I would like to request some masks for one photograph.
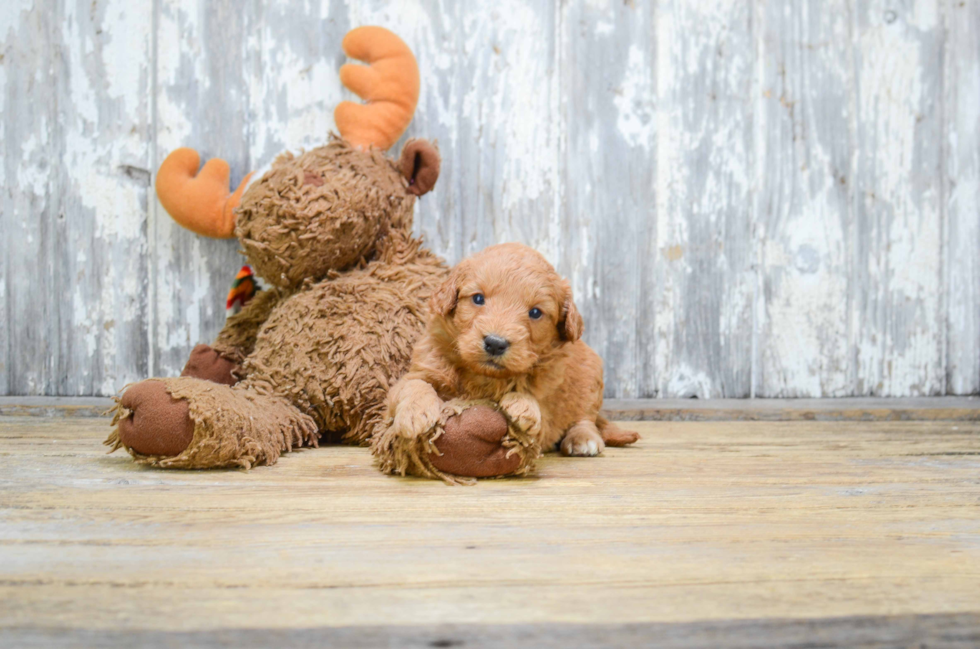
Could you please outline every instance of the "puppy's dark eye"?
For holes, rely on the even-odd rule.
[[[478,293],[472,296],[472,300],[475,305],[481,306],[485,304],[485,295]]]
[[[536,320],[542,317],[543,313],[539,308],[535,307],[529,311],[529,317],[534,320]]]

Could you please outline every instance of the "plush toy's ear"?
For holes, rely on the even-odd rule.
[[[583,320],[574,303],[570,286],[564,280],[564,298],[559,319],[558,326],[559,335],[562,340],[569,342],[573,342],[579,340],[583,334],[584,326]]]
[[[439,176],[441,161],[437,146],[424,139],[412,139],[407,142],[402,151],[398,167],[409,183],[408,191],[417,196],[427,193],[433,189]]]
[[[429,302],[431,312],[445,317],[450,315],[455,309],[457,305],[459,289],[462,282],[463,273],[462,262],[452,270],[446,280],[432,295]]]

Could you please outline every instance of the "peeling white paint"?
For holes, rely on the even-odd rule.
[[[24,16],[35,11],[35,4],[36,0],[8,0],[0,5],[0,38],[6,38],[7,34],[12,30],[16,30]]]
[[[380,24],[393,28],[415,49],[422,68],[422,97],[409,135],[439,139],[445,162],[438,187],[417,206],[416,229],[452,261],[497,241],[518,240],[536,246],[568,276],[587,321],[587,337],[606,357],[608,394],[619,396],[840,396],[855,394],[971,393],[980,389],[980,57],[974,28],[980,16],[974,3],[896,5],[882,0],[750,4],[734,0],[560,3],[540,1],[446,5],[428,0],[370,4],[313,0],[244,4],[235,10],[198,0],[160,0],[155,22],[152,4],[109,0],[52,7],[21,0],[0,6],[0,136],[12,151],[0,165],[0,221],[17,245],[0,242],[0,262],[33,271],[1,279],[0,392],[109,393],[135,377],[153,353],[159,374],[177,374],[192,344],[211,339],[223,322],[223,294],[242,261],[233,242],[203,240],[173,225],[156,202],[146,176],[169,151],[185,145],[231,162],[234,180],[284,150],[316,146],[333,127],[333,108],[346,97],[336,72],[342,35],[351,25]],[[45,336],[26,336],[28,325],[47,321]]]
[[[941,299],[942,251],[939,203],[939,148],[922,146],[923,138],[938,139],[940,114],[933,103],[940,78],[939,39],[906,27],[908,19],[930,22],[929,13],[920,11],[910,16],[873,1],[859,18],[859,33],[856,40],[859,139],[858,170],[861,195],[857,204],[863,230],[859,235],[873,251],[864,259],[854,260],[879,294],[861,300],[853,311],[857,363],[856,374],[863,384],[858,392],[887,396],[906,394],[939,394],[944,388]],[[892,21],[880,18],[888,11],[896,11]]]
[[[670,375],[664,388],[665,392],[675,398],[691,398],[708,399],[712,398],[712,391],[713,379],[705,372],[683,364],[679,364]]]
[[[652,67],[647,59],[644,51],[637,44],[629,48],[627,67],[619,88],[615,92],[616,96],[614,102],[618,110],[617,127],[621,134],[631,145],[649,149],[652,144],[655,125],[653,99]]]
[[[980,255],[977,251],[980,238],[980,112],[980,43],[976,36],[976,25],[980,23],[980,3],[960,3],[947,8],[944,25],[947,35],[944,77],[946,82],[944,98],[947,148],[946,169],[947,177],[946,216],[948,220],[945,279],[947,286],[946,361],[947,391],[956,394],[968,394],[976,391],[980,385],[980,311],[977,307],[977,296],[980,291]]]
[[[645,392],[665,396],[749,396],[751,388],[752,313],[756,282],[753,276],[751,212],[751,100],[749,93],[753,71],[750,57],[743,54],[753,42],[747,5],[732,1],[704,5],[670,1],[658,7],[656,41],[656,224],[654,249],[658,251],[654,299],[655,343],[648,346],[654,357],[655,375]]]
[[[105,18],[100,28],[108,37],[103,48],[103,60],[105,67],[105,92],[108,97],[122,102],[125,114],[134,115],[138,113],[141,104],[146,98],[145,94],[134,93],[133,89],[141,87],[144,75],[148,74],[149,68],[152,16],[152,2],[103,2],[105,8]]]
[[[847,40],[849,13],[844,2],[827,6],[803,6],[817,18],[800,27],[798,16],[773,5],[761,15],[762,44],[758,66],[762,88],[755,100],[760,122],[768,126],[755,134],[756,180],[761,190],[755,205],[759,279],[754,316],[759,335],[754,345],[753,394],[772,397],[847,396],[854,390],[848,315],[851,307],[848,257],[851,253],[853,212],[850,191],[855,182],[848,142],[853,139],[847,96],[854,87],[854,72],[850,64],[851,48]]]

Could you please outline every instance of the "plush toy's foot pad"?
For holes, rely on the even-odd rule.
[[[372,440],[372,451],[382,472],[403,476],[408,475],[439,479],[450,484],[475,484],[477,478],[490,478],[525,475],[532,470],[541,450],[539,444],[527,435],[512,429],[506,417],[493,402],[485,401],[452,400],[444,403],[439,421],[428,433],[421,435],[406,435],[389,419]]]
[[[498,412],[487,406],[478,405],[467,409],[446,421],[443,434],[434,441],[435,446],[441,454],[429,453],[429,460],[435,468],[443,472],[459,476],[479,478],[494,477],[515,473],[522,463],[522,456],[501,444],[508,432],[507,420]]]
[[[282,453],[303,446],[317,446],[318,428],[314,420],[280,396],[259,393],[241,384],[231,387],[190,376],[148,380],[127,388],[114,409],[113,429],[104,443],[113,451],[124,447],[138,463],[162,468],[197,469],[238,467],[248,469],[254,466],[274,464]]]
[[[161,381],[147,380],[128,387],[121,398],[120,405],[130,413],[118,421],[118,431],[120,440],[125,446],[142,455],[170,457],[177,456],[186,449],[193,439],[194,423],[190,417],[188,402],[182,399],[174,399],[167,391],[165,384]]]
[[[181,376],[198,378],[230,386],[235,385],[238,380],[233,374],[238,368],[237,364],[225,358],[207,344],[199,344],[194,347],[182,372]]]

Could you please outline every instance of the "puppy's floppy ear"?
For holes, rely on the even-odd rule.
[[[429,302],[431,312],[445,317],[450,315],[454,310],[457,304],[459,287],[462,282],[463,272],[461,263],[451,271],[448,277],[445,281],[432,295]]]
[[[422,139],[411,139],[404,145],[399,162],[399,169],[402,174],[409,182],[408,192],[417,196],[421,196],[434,188],[440,172],[441,159],[437,148],[434,144]]]
[[[579,340],[583,334],[584,326],[584,322],[575,305],[572,296],[572,292],[567,280],[562,280],[563,292],[563,299],[558,324],[559,337],[564,341],[571,342]]]

